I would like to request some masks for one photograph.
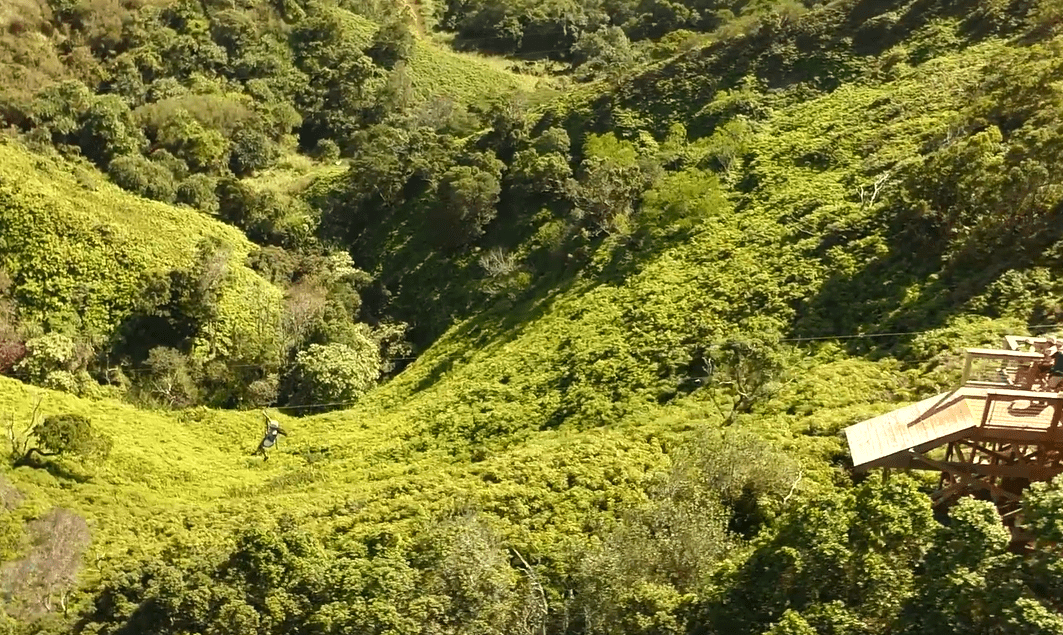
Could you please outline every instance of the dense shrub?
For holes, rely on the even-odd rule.
[[[84,155],[102,167],[106,167],[117,157],[139,153],[146,146],[146,140],[138,123],[134,118],[126,103],[116,96],[105,95],[96,98],[85,114],[81,130],[79,143]]]
[[[115,159],[108,166],[108,173],[119,187],[144,197],[164,202],[172,202],[176,194],[176,186],[172,172],[159,163],[151,161],[140,155],[127,155]]]
[[[25,343],[26,351],[25,357],[16,365],[15,369],[22,377],[31,382],[43,385],[53,373],[62,372],[71,373],[78,369],[80,362],[76,344],[70,337],[57,333],[50,333],[31,339]]]
[[[218,173],[225,165],[229,150],[229,142],[220,131],[205,127],[187,111],[179,110],[160,126],[156,134],[157,143],[171,152],[186,163],[190,169],[196,172]]]
[[[179,184],[176,191],[176,202],[192,207],[209,214],[218,214],[220,206],[216,192],[216,181],[212,176],[201,174],[196,174],[188,177]]]
[[[380,349],[367,332],[363,331],[358,339],[344,344],[313,344],[307,349],[298,353],[293,373],[290,404],[348,404],[355,401],[374,385],[381,372]]]
[[[276,144],[264,133],[253,128],[242,128],[237,131],[232,139],[232,144],[229,162],[229,168],[236,176],[241,177],[251,175],[258,171],[271,167],[276,161],[279,155],[279,150]]]
[[[496,207],[501,189],[498,179],[494,174],[474,166],[455,166],[444,174],[439,185],[438,200],[435,211],[439,224],[439,237],[443,244],[449,246],[459,246],[467,244],[483,235],[486,226],[495,218],[497,211]]]

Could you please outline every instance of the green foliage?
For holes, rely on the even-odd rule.
[[[312,145],[322,138],[340,139],[346,142],[358,130],[361,115],[371,106],[372,83],[381,77],[372,59],[363,53],[364,45],[358,23],[353,17],[337,9],[320,6],[298,25],[294,33],[296,61],[308,78],[308,88],[299,98],[300,109],[306,113],[301,136],[303,143]]]
[[[188,407],[198,402],[198,389],[191,376],[188,358],[176,349],[160,346],[150,350],[144,363],[147,372],[138,380],[148,399],[172,407]]]
[[[41,450],[50,455],[71,455],[84,459],[105,460],[110,452],[113,443],[110,437],[101,434],[96,431],[87,417],[77,414],[47,416],[33,431]]]
[[[219,131],[206,128],[187,111],[179,110],[169,119],[162,124],[156,134],[157,143],[171,152],[177,157],[186,162],[190,169],[197,172],[217,173],[224,166],[229,150],[229,142]]]
[[[46,385],[64,373],[68,374],[76,371],[84,360],[79,360],[77,348],[73,340],[66,336],[58,333],[51,333],[26,341],[26,356],[15,366],[15,370],[28,381],[41,385]]]
[[[217,193],[220,218],[244,231],[249,238],[261,244],[295,247],[305,246],[314,228],[314,220],[309,209],[301,200],[270,190],[259,191],[237,180],[227,178],[220,181],[217,186]]]
[[[615,26],[608,26],[593,32],[583,32],[572,47],[572,62],[577,68],[576,75],[584,80],[597,79],[613,79],[628,71],[639,61],[639,56],[622,28]]]
[[[126,190],[160,202],[173,202],[176,195],[176,186],[173,173],[161,164],[147,159],[140,155],[128,155],[114,158],[108,165],[108,172],[115,184]]]
[[[216,214],[221,210],[216,190],[217,185],[215,179],[207,175],[201,174],[194,174],[182,181],[177,187],[176,196],[177,202],[194,208],[209,214]]]
[[[418,37],[402,62],[404,42],[334,3],[174,3],[121,15],[117,27],[89,27],[91,11],[61,11],[71,48],[109,52],[101,87],[135,107],[155,164],[181,183],[181,200],[211,211],[210,172],[218,175],[218,214],[264,245],[250,258],[246,239],[198,214],[83,187],[62,165],[0,147],[0,253],[13,281],[7,302],[16,337],[74,333],[133,377],[134,392],[153,405],[292,406],[293,415],[325,410],[312,404],[357,401],[354,409],[283,423],[291,437],[266,465],[246,457],[262,432],[260,414],[192,409],[177,415],[47,393],[47,412],[81,413],[120,443],[89,483],[61,470],[12,470],[9,477],[43,506],[76,506],[93,520],[98,566],[72,609],[88,632],[311,632],[792,633],[1053,632],[1058,630],[1057,486],[1033,488],[1025,514],[1045,555],[1013,556],[992,510],[965,502],[945,527],[934,521],[922,482],[871,479],[849,486],[839,428],[940,389],[955,377],[953,349],[1058,318],[1058,45],[1046,40],[1055,22],[1021,3],[827,3],[624,3],[476,1],[439,7],[446,25],[493,48],[545,52],[587,38],[575,55],[618,59],[645,46],[658,61],[532,109],[514,100],[486,108],[469,102],[526,83]],[[38,137],[74,151],[94,96],[69,85],[41,95]],[[347,166],[316,166],[289,156],[271,170],[259,158],[296,141],[306,148],[342,148]],[[34,390],[3,380],[0,407],[24,420]],[[681,32],[654,46],[630,43],[681,27],[707,30],[727,26],[701,41]],[[53,383],[73,386],[82,362],[60,362]],[[896,332],[920,334],[808,342],[804,337]],[[456,96],[460,104],[417,104],[428,93]],[[126,119],[117,107],[101,117],[104,132]],[[122,378],[87,361],[101,379]]]
[[[318,140],[313,153],[316,158],[323,162],[332,162],[338,160],[340,155],[340,150],[336,142],[330,139],[325,138]]]
[[[378,65],[384,68],[392,69],[400,62],[410,59],[414,46],[415,40],[413,32],[404,12],[400,12],[395,16],[389,19],[377,29],[366,54]]]
[[[99,598],[88,620],[102,633],[119,632],[127,628],[165,633],[176,633],[212,628],[220,622],[234,633],[253,634],[278,633],[308,630],[361,630],[374,627],[397,633],[411,633],[414,581],[393,548],[375,555],[350,558],[330,558],[313,536],[289,527],[281,530],[252,529],[242,532],[231,553],[194,558],[192,554],[178,554],[170,561],[153,565],[141,575],[133,573],[116,579]],[[151,611],[137,610],[141,605],[158,607]]]
[[[727,425],[733,423],[740,414],[747,413],[760,403],[773,397],[781,389],[787,374],[796,361],[796,357],[782,346],[777,338],[768,337],[762,339],[732,340],[720,345],[718,351],[710,350],[708,363],[709,377],[707,382],[713,392],[712,399],[719,407]]]
[[[474,166],[455,166],[444,173],[439,186],[439,196],[435,214],[441,227],[440,237],[445,246],[459,246],[467,244],[483,234],[487,225],[497,214],[496,207],[500,191],[500,183],[497,175]]]
[[[300,351],[296,357],[291,402],[295,404],[313,404],[353,403],[374,385],[381,372],[380,351],[367,333],[362,333],[360,337],[354,338],[343,344],[312,344],[306,351]]]
[[[79,144],[85,156],[101,166],[107,166],[116,158],[140,152],[146,145],[145,138],[127,105],[118,96],[106,95],[96,98],[85,114],[80,135]]]
[[[926,562],[927,571],[917,592],[908,605],[903,621],[905,633],[933,633],[945,628],[969,632],[982,632],[1003,627],[1003,632],[1026,633],[1056,633],[1063,629],[1063,618],[1056,612],[1058,605],[1055,597],[1040,599],[1022,580],[1021,571],[1023,567],[1020,558],[1006,551],[1010,538],[995,509],[987,503],[963,499],[950,512],[951,525],[941,529]]]
[[[232,140],[232,147],[229,162],[229,169],[238,177],[248,176],[272,166],[278,158],[279,150],[269,137],[261,131],[246,128],[237,131]]]

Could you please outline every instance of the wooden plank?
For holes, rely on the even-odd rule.
[[[985,359],[996,359],[1005,360],[1010,359],[1026,361],[1033,360],[1039,360],[1045,358],[1042,354],[1034,352],[1018,351],[1013,351],[998,349],[969,348],[964,350],[970,358]]]
[[[972,389],[964,389],[964,392],[946,393],[846,428],[845,432],[855,467],[863,469],[885,465],[882,460],[896,455],[914,447],[935,447],[949,441],[966,436],[965,431],[974,428],[975,422],[967,402]],[[976,398],[977,404],[983,402]]]
[[[1063,402],[1063,397],[1054,392],[1046,392],[1026,390],[1002,389],[987,389],[987,394],[991,396],[1003,399],[1010,398],[1013,400],[1026,399],[1052,403]]]

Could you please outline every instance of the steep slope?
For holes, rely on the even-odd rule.
[[[138,304],[146,276],[190,266],[201,241],[213,239],[228,247],[226,280],[220,288],[218,317],[209,327],[219,338],[212,342],[202,341],[198,345],[212,347],[254,338],[262,321],[275,322],[280,305],[280,292],[248,268],[246,262],[253,245],[239,231],[197,211],[160,204],[124,193],[89,166],[33,154],[9,139],[0,146],[0,186],[3,192],[0,207],[0,231],[3,235],[0,261],[11,282],[20,320],[59,331],[86,332],[105,339],[110,338]]]
[[[941,5],[886,3],[876,15],[864,2],[834,3],[803,21],[767,17],[758,31],[668,61],[588,102],[573,97],[509,150],[568,145],[536,134],[563,121],[574,143],[561,162],[582,188],[566,205],[506,190],[502,212],[472,249],[433,250],[428,202],[373,208],[376,224],[351,247],[398,295],[395,306],[451,326],[415,363],[352,409],[282,422],[290,433],[267,463],[246,456],[260,433],[255,413],[152,413],[48,392],[47,413],[79,412],[122,442],[87,480],[21,467],[4,472],[28,500],[14,511],[22,521],[58,504],[90,518],[102,553],[75,608],[87,632],[434,632],[679,633],[940,633],[957,623],[1056,633],[1061,622],[1053,559],[1013,559],[995,511],[974,503],[959,507],[949,528],[934,521],[925,493],[933,484],[906,481],[851,483],[838,429],[945,387],[954,379],[953,352],[1053,320],[1063,294],[1059,273],[1061,65],[1058,40],[1015,27],[991,38]],[[919,53],[853,50],[852,25],[902,25],[894,35]],[[512,257],[503,293],[481,284],[490,247]],[[34,391],[4,380],[0,394],[19,422],[28,419]],[[1056,488],[1032,497],[1031,515],[1050,540]],[[337,215],[351,215],[341,188]],[[962,581],[938,574],[963,567]]]

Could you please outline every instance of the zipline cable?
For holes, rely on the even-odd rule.
[[[779,342],[791,343],[880,338],[930,334],[941,329],[928,329],[928,330],[873,333],[841,334],[835,335],[782,338]],[[224,366],[229,369],[271,369],[274,365],[260,364],[233,364]],[[1028,330],[1063,328],[1063,323],[1028,325]],[[125,372],[149,372],[154,369],[149,366],[124,367],[118,366],[117,368]],[[388,358],[392,361],[418,361],[421,356],[403,356],[403,357]],[[663,349],[643,349],[642,353],[656,353],[667,352],[674,349]],[[447,355],[444,359],[454,359],[458,355]]]
[[[824,336],[800,337],[780,339],[779,342],[800,342],[859,339],[928,334],[937,331],[938,329],[930,330],[886,332],[881,333],[851,334]],[[309,404],[286,405],[280,406],[273,404],[266,407],[279,411],[296,410],[341,406],[353,406],[360,402],[356,401],[328,402]],[[1028,330],[1041,329],[1049,329],[1063,327],[1060,323],[1028,325]],[[245,364],[229,366],[228,368],[256,368],[261,369],[269,367],[265,365],[249,365]],[[391,358],[397,361],[417,361],[418,357]],[[135,371],[151,370],[149,366],[140,368],[122,369]],[[705,379],[705,377],[684,377],[684,380],[690,380]],[[454,356],[449,356],[443,359],[453,359]],[[709,374],[711,375],[711,360]]]

